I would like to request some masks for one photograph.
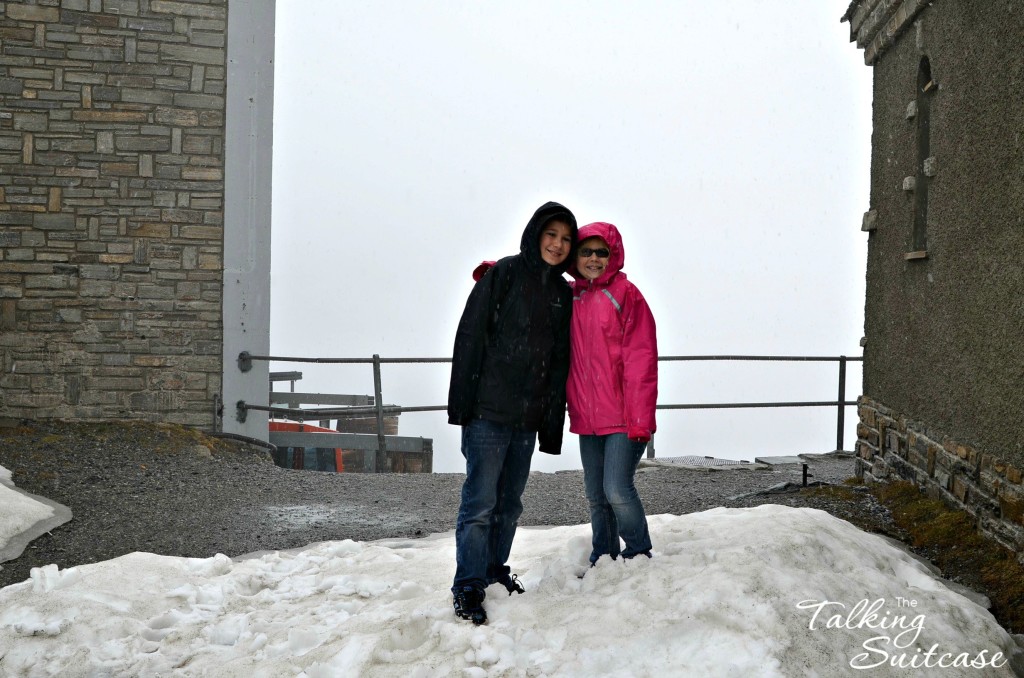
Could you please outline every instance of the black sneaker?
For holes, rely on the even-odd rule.
[[[498,578],[496,583],[502,584],[507,590],[510,596],[514,593],[521,594],[525,592],[525,589],[517,575],[504,574]]]
[[[465,586],[453,591],[453,604],[456,615],[460,618],[472,621],[476,625],[484,624],[487,620],[486,613],[482,605],[485,595],[484,591],[478,588],[471,586]]]

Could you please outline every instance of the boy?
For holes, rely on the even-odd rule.
[[[506,564],[522,509],[521,496],[527,482],[534,445],[539,437],[540,451],[559,455],[565,414],[565,387],[569,366],[569,327],[572,299],[571,289],[563,276],[574,255],[577,232],[575,216],[562,205],[549,201],[536,211],[524,230],[519,253],[499,260],[478,280],[468,300],[456,334],[448,406],[449,424],[462,426],[462,450],[467,466],[456,527],[456,572],[452,588],[455,614],[476,624],[485,623],[484,590],[491,583],[502,583],[510,593],[524,591]]]

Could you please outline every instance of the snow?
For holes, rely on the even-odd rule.
[[[50,500],[23,492],[15,487],[9,470],[0,465],[0,507],[4,507],[0,514],[0,563],[16,558],[23,552],[25,545],[38,536],[70,519],[72,514],[67,508]]]
[[[155,675],[323,678],[337,676],[743,676],[747,677],[932,675],[955,676],[1013,676],[1008,659],[1016,644],[985,609],[952,590],[912,557],[884,540],[821,511],[767,505],[749,509],[715,509],[696,514],[650,516],[654,559],[605,560],[588,569],[589,525],[519,529],[511,562],[528,592],[510,597],[499,585],[487,589],[488,625],[476,627],[453,616],[449,589],[454,566],[454,537],[449,533],[413,540],[323,542],[296,551],[195,559],[136,553],[99,563],[59,571],[55,565],[34,569],[30,580],[0,589],[0,674],[7,676]],[[935,669],[939,662],[984,665]]]

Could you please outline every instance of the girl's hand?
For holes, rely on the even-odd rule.
[[[651,431],[647,429],[636,427],[628,427],[627,437],[631,440],[646,443],[650,441],[651,437]]]

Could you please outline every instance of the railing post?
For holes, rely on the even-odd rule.
[[[373,371],[374,377],[375,399],[376,419],[377,425],[378,447],[375,463],[375,472],[381,472],[385,470],[386,454],[386,442],[383,421],[380,358],[378,354],[373,354]]]
[[[837,440],[836,451],[842,451],[844,442],[845,397],[846,389],[846,356],[840,356],[839,361],[838,410],[837,419]]]

